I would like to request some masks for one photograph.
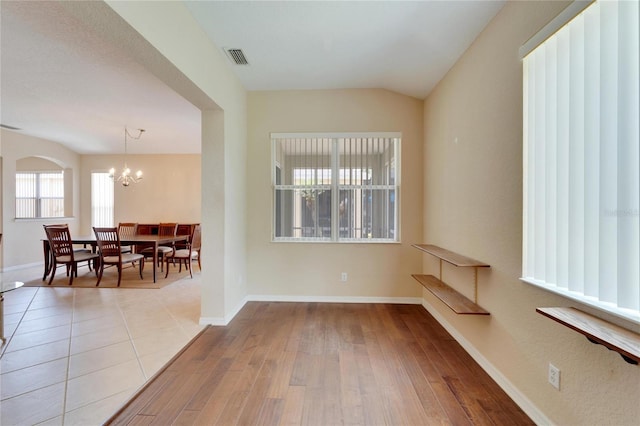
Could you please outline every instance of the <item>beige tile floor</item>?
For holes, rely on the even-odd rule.
[[[200,313],[200,274],[195,272],[193,280],[183,271],[184,278],[161,289],[140,289],[22,288],[5,294],[4,311],[6,343],[1,347],[0,370],[0,425],[99,425],[112,414],[148,379],[202,329],[198,324]],[[31,268],[4,274],[3,279],[28,281],[41,275],[41,268]]]

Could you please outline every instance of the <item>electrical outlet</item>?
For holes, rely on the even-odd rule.
[[[342,282],[346,282],[348,280],[348,276],[346,272],[342,272],[341,275],[341,280]]]
[[[548,370],[548,382],[557,389],[560,390],[560,370],[556,367],[553,364],[549,363]]]

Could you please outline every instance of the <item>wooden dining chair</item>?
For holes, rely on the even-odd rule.
[[[118,279],[117,286],[119,287],[121,282],[122,268],[124,263],[139,263],[139,270],[140,278],[143,279],[144,257],[142,254],[134,253],[122,253],[119,235],[117,227],[107,227],[103,228],[93,227],[94,234],[95,234],[99,250],[100,260],[98,275],[98,280],[95,286],[98,286],[102,278],[105,266],[113,265],[117,267],[118,273]]]
[[[173,253],[169,253],[165,256],[166,270],[165,278],[168,276],[170,263],[175,263],[177,260],[179,264],[179,272],[181,272],[182,264],[184,263],[186,269],[188,269],[192,278],[193,278],[192,269],[192,261],[197,259],[199,268],[201,270],[200,256],[201,246],[201,229],[200,225],[196,225],[191,236],[190,240],[187,244],[187,248],[183,249],[176,249]]]
[[[122,222],[118,224],[118,233],[121,240],[130,237],[134,237],[137,233],[137,229],[138,223],[124,223]],[[126,246],[122,246],[121,249],[123,253],[133,253],[133,246],[128,245]]]
[[[48,284],[50,286],[54,278],[58,265],[66,265],[69,278],[69,285],[72,285],[73,279],[77,274],[78,263],[85,262],[92,262],[98,259],[98,254],[87,251],[75,251],[73,247],[72,240],[68,225],[44,225],[45,232],[48,240],[51,252],[51,275]]]
[[[178,224],[176,223],[160,223],[158,227],[158,235],[162,237],[174,237],[176,236]],[[163,269],[163,263],[165,260],[167,255],[175,251],[175,243],[170,243],[172,244],[158,246],[157,250],[157,254],[158,264],[161,268],[161,272]],[[153,247],[148,247],[139,251],[146,257],[153,257]]]

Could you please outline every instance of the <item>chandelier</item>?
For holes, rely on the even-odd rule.
[[[132,183],[138,183],[142,178],[142,171],[138,170],[134,176],[131,171],[126,162],[127,156],[127,138],[131,138],[135,140],[141,139],[140,138],[145,129],[138,129],[138,133],[137,137],[131,135],[125,126],[125,159],[124,166],[120,174],[116,178],[115,172],[115,168],[111,168],[109,171],[109,177],[116,182],[120,182],[125,187],[129,186]]]

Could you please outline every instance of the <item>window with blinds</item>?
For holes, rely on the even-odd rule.
[[[400,134],[383,134],[333,135],[301,134],[272,134],[272,158],[274,209],[273,241],[386,242],[399,242],[398,221],[399,166]]]
[[[62,171],[56,172],[16,172],[16,218],[45,218],[64,217],[64,175]]]
[[[524,84],[524,173],[523,280],[640,323],[640,304],[639,121],[639,13],[637,1],[597,1],[586,8],[526,55],[523,60]]]
[[[91,172],[91,223],[93,227],[110,227],[114,226],[114,183],[108,172]]]

